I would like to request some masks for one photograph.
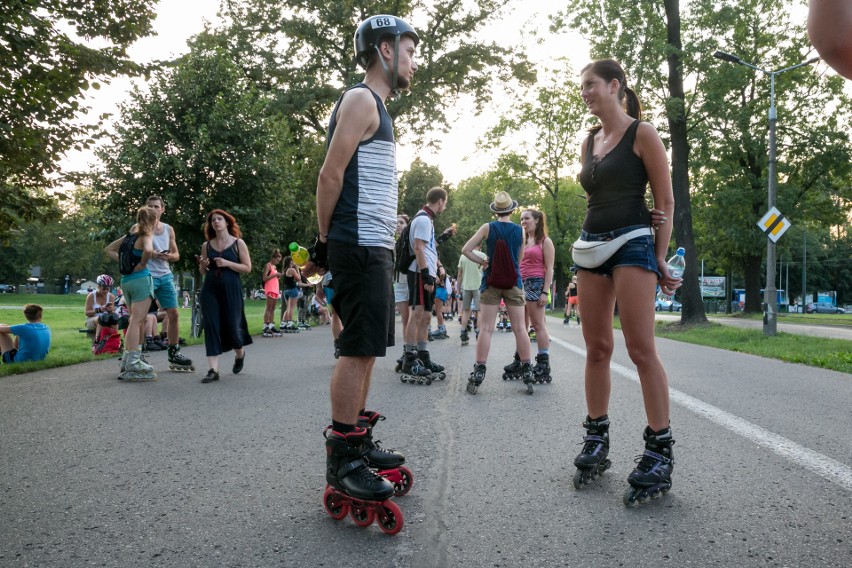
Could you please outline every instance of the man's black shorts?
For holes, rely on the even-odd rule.
[[[330,240],[328,244],[328,264],[334,278],[334,294],[331,302],[333,309],[340,318],[343,328],[337,342],[342,356],[356,357],[360,356],[381,357],[386,356],[386,348],[394,346],[394,298],[392,284],[393,256],[392,250],[379,247],[365,247]]]
[[[409,295],[409,306],[416,307],[422,305],[427,313],[431,313],[434,305],[435,291],[434,286],[431,292],[425,290],[423,283],[421,273],[409,271],[407,275]]]

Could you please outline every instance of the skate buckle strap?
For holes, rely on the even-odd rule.
[[[589,442],[597,442],[606,443],[606,439],[600,436],[589,434],[591,435],[587,435],[583,438],[584,442],[584,443]]]
[[[673,462],[673,460],[662,455],[646,449],[643,453],[643,455],[637,457],[635,461],[639,462],[646,457],[653,459],[664,464],[668,464]]]

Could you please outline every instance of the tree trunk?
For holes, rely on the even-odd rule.
[[[745,280],[745,294],[744,313],[761,313],[763,298],[760,292],[761,288],[761,270],[763,257],[761,255],[752,255],[747,257],[744,264]]]
[[[688,169],[689,161],[689,148],[687,140],[687,131],[683,81],[681,26],[679,8],[679,0],[664,0],[667,23],[667,39],[670,49],[668,57],[668,86],[670,98],[667,113],[671,139],[672,165],[672,180],[675,205],[674,232],[676,243],[687,251],[683,285],[680,294],[682,304],[681,323],[701,323],[707,321],[702,298],[698,269],[698,260],[695,250],[691,210]]]

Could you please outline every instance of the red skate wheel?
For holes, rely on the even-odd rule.
[[[349,503],[343,500],[330,486],[326,488],[323,498],[324,507],[329,516],[336,520],[341,520],[346,517],[349,512]]]
[[[350,510],[350,515],[356,525],[362,527],[368,527],[373,523],[376,517],[376,513],[370,508],[365,506],[353,505]]]
[[[378,515],[376,520],[381,530],[387,534],[392,535],[396,534],[402,530],[404,524],[404,520],[402,512],[398,506],[389,499],[381,503],[381,511]]]

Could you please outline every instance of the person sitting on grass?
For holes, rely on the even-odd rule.
[[[16,325],[0,324],[0,360],[4,363],[13,363],[29,361],[40,361],[45,359],[49,351],[51,340],[51,333],[49,327],[41,322],[43,309],[40,305],[32,304],[27,304],[22,311],[28,323]]]

